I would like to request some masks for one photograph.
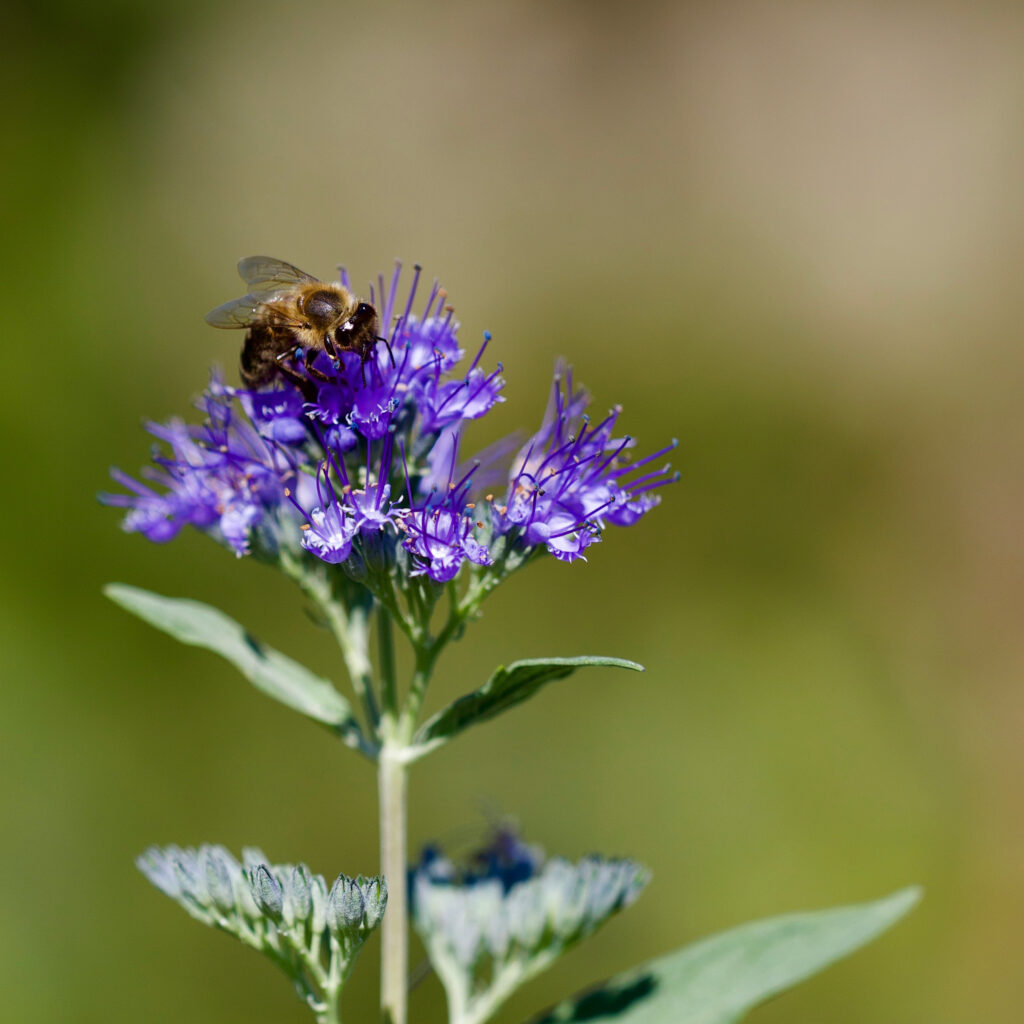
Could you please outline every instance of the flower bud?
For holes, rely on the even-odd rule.
[[[329,894],[323,878],[319,875],[315,875],[311,880],[312,911],[311,930],[314,935],[322,933],[327,925],[327,911]]]
[[[171,898],[177,900],[181,895],[181,887],[172,862],[164,851],[158,847],[152,846],[136,859],[136,865],[139,869],[152,884]]]
[[[365,926],[368,931],[372,931],[382,919],[388,901],[388,891],[386,881],[383,877],[378,876],[364,881],[362,892],[365,908]]]
[[[282,919],[284,900],[282,887],[266,865],[260,864],[253,869],[250,876],[250,884],[252,893],[257,905],[264,915],[276,923]]]
[[[364,901],[359,886],[352,880],[343,875],[339,875],[332,888],[328,903],[328,923],[332,930],[338,932],[352,932],[359,928],[362,921],[364,910]]]
[[[297,923],[304,923],[308,918],[312,910],[312,897],[310,889],[308,872],[304,865],[299,864],[285,878],[283,911],[285,923],[291,926]]]
[[[247,869],[254,869],[261,864],[265,865],[270,863],[270,859],[260,848],[251,846],[242,847],[242,866]]]
[[[394,563],[396,545],[393,537],[383,531],[377,532],[364,533],[361,538],[363,558],[368,571],[375,574],[388,572]]]
[[[182,895],[187,900],[205,907],[209,904],[209,897],[199,867],[197,858],[193,850],[177,851],[177,856],[172,855],[173,870]]]
[[[213,905],[222,912],[235,910],[235,898],[227,852],[216,847],[207,846],[202,848],[202,857],[206,888]]]
[[[369,574],[366,562],[360,552],[353,547],[352,551],[342,564],[342,569],[349,578],[355,582],[362,583],[367,579]]]

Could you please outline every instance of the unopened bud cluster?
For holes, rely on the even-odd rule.
[[[204,844],[197,849],[173,847],[149,847],[136,863],[148,880],[199,920],[237,936],[241,941],[269,955],[293,977],[312,977],[321,990],[340,985],[364,942],[381,921],[387,902],[387,887],[383,877],[353,879],[341,874],[329,888],[324,878],[311,872],[305,865],[271,865],[260,849],[244,848],[241,863],[224,847]],[[316,1007],[320,992],[310,991],[308,1000]]]
[[[471,1020],[473,1004],[487,1004],[491,1010],[524,980],[547,967],[560,954],[591,933],[616,912],[633,903],[649,879],[648,871],[634,861],[587,857],[576,863],[556,857],[544,863],[538,848],[517,844],[496,857],[494,844],[475,855],[476,868],[461,871],[434,850],[427,850],[413,876],[413,920],[447,989],[451,1003],[464,1005]]]

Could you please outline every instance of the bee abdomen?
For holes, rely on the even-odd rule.
[[[276,357],[282,349],[272,330],[262,325],[252,325],[246,334],[240,358],[240,376],[243,383],[247,388],[254,389],[266,386],[273,381],[278,367]]]

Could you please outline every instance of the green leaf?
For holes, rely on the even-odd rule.
[[[445,742],[469,726],[485,721],[526,700],[549,682],[566,678],[579,668],[589,666],[626,668],[636,671],[644,671],[643,666],[631,661],[614,658],[585,656],[573,658],[549,658],[518,661],[508,667],[500,666],[482,687],[458,699],[425,722],[416,735],[417,757]]]
[[[872,903],[783,916],[751,923],[709,938],[620,975],[597,990],[570,999],[539,1019],[536,1024],[567,1024],[584,1020],[590,1024],[613,1020],[619,1024],[734,1024],[760,1003],[807,978],[874,939],[906,914],[920,899],[920,889],[908,888]]]
[[[122,607],[186,644],[205,648],[219,654],[235,665],[254,686],[280,702],[335,730],[346,744],[372,756],[375,750],[364,738],[347,700],[326,680],[315,675],[299,663],[274,649],[263,645],[236,622],[218,609],[193,600],[168,598],[124,584],[109,584],[104,589],[105,594]]]

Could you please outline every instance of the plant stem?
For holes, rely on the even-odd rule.
[[[381,701],[385,714],[392,716],[397,713],[397,688],[393,639],[392,615],[381,606],[377,619],[378,650],[381,681]]]
[[[340,999],[340,986],[327,992],[326,1008],[323,1018],[323,1024],[341,1024],[341,1020],[339,1003]]]
[[[338,643],[348,670],[353,688],[364,707],[371,733],[375,730],[379,720],[379,715],[373,693],[372,680],[372,669],[367,652],[369,630],[365,612],[361,609],[352,608],[347,616],[346,611],[336,600],[329,598],[319,604]]]
[[[340,648],[353,688],[365,711],[370,734],[375,734],[379,721],[379,714],[374,697],[372,667],[368,652],[369,627],[366,609],[358,607],[347,608],[334,591],[325,571],[312,571],[292,552],[285,549],[280,554],[280,564],[285,573],[299,585],[302,590],[314,603],[323,615]]]
[[[397,746],[386,737],[378,761],[381,869],[388,886],[388,906],[381,925],[382,942],[381,1007],[384,1024],[407,1024],[408,927],[406,809],[407,768],[401,756],[404,747]],[[386,715],[385,728],[392,724]]]

